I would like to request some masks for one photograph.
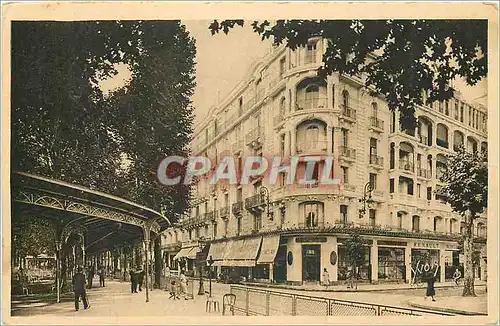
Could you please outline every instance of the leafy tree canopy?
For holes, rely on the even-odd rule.
[[[13,234],[12,247],[16,249],[18,255],[25,258],[28,254],[36,257],[41,254],[53,255],[55,252],[55,245],[56,235],[54,227],[49,223],[51,222],[42,219],[31,217],[21,217],[23,218],[14,220],[12,227]]]
[[[347,260],[351,266],[355,267],[359,266],[364,262],[365,258],[365,249],[368,242],[356,231],[351,234],[349,238],[345,241],[346,255]]]
[[[417,126],[414,114],[416,105],[422,105],[424,100],[423,94],[428,93],[427,103],[450,99],[454,93],[451,83],[456,77],[463,77],[469,85],[474,85],[487,75],[487,20],[280,20],[274,21],[252,21],[253,30],[265,39],[272,39],[275,45],[284,44],[292,50],[305,46],[311,38],[318,37],[327,39],[327,47],[319,73],[322,77],[335,72],[352,75],[362,73],[367,76],[365,85],[373,96],[380,95],[384,96],[391,110],[399,110],[401,126],[405,129],[413,129]],[[235,25],[244,26],[244,20],[215,20],[209,25],[212,35],[221,31],[227,34]]]
[[[12,169],[35,173],[119,195],[158,210],[182,212],[183,207],[161,207],[173,202],[186,203],[186,189],[167,189],[158,187],[153,173],[160,159],[164,156],[186,152],[192,125],[191,103],[190,98],[193,92],[195,43],[179,21],[88,21],[84,22],[14,22],[12,30]],[[132,73],[132,80],[123,88],[106,97],[98,83],[117,74],[116,65],[120,63],[126,65]],[[124,157],[128,159],[127,168],[123,169]]]
[[[487,152],[468,152],[462,147],[453,154],[448,156],[446,168],[441,177],[441,181],[445,183],[439,192],[445,196],[445,200],[449,203],[454,211],[464,216],[468,211],[473,218],[476,217],[484,211],[487,206],[488,188],[488,179]]]

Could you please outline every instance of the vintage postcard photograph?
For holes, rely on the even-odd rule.
[[[498,323],[498,6],[494,3],[367,2],[363,3],[117,2],[59,2],[3,3],[2,8],[2,161],[2,323],[19,324],[383,324],[391,323],[474,324]]]

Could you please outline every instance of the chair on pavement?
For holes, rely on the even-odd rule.
[[[223,310],[222,315],[225,315],[226,309],[227,308],[234,316],[234,307],[236,299],[236,295],[234,294],[224,294],[223,299]]]
[[[213,296],[208,295],[207,297],[206,306],[206,310],[207,312],[211,312],[213,309],[214,313],[215,311],[219,311],[220,313],[220,309],[219,302],[212,297]]]

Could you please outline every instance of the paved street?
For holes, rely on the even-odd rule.
[[[150,317],[167,316],[194,316],[221,315],[217,313],[206,313],[205,308],[205,296],[197,296],[198,286],[198,280],[194,280],[195,300],[170,300],[168,292],[156,289],[150,292],[150,303],[145,303],[145,292],[134,294],[130,293],[129,283],[113,281],[108,281],[105,288],[96,287],[88,291],[91,308],[85,311],[81,308],[79,312],[74,312],[74,305],[71,295],[66,295],[63,299],[61,304],[38,302],[27,303],[13,300],[12,316],[34,316],[38,315],[51,316],[82,316],[86,317],[107,316],[112,318],[119,317],[146,316]],[[333,292],[301,291],[281,289],[270,289],[274,291],[319,297],[349,300],[361,302],[382,304],[409,308],[408,301],[422,299],[426,289],[391,291],[361,292]],[[437,289],[436,301],[440,303],[448,298],[459,296],[462,290],[458,288]],[[230,292],[230,285],[212,282],[212,294],[222,305],[222,295]],[[479,305],[486,305],[484,287],[478,287],[476,291],[478,298]],[[205,281],[205,290],[209,291],[209,282]],[[255,302],[257,306],[263,302]]]

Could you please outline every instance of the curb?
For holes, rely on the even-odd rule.
[[[457,309],[441,307],[430,307],[427,305],[416,303],[409,301],[408,304],[410,306],[416,308],[434,311],[443,312],[461,315],[474,316],[485,316],[489,315],[487,313],[479,312],[468,311]]]
[[[268,288],[273,289],[280,289],[301,291],[314,292],[338,292],[342,293],[363,292],[373,292],[394,291],[421,290],[426,289],[426,286],[419,287],[395,288],[368,289],[359,289],[355,290],[341,289],[327,289],[329,290],[321,289],[314,289],[298,288],[283,286],[278,286],[266,284],[258,283],[240,283],[239,285],[258,287]],[[450,288],[456,287],[453,285],[443,285],[441,286],[436,286],[435,289]],[[474,286],[477,287],[485,286],[486,285],[480,284]]]

